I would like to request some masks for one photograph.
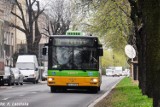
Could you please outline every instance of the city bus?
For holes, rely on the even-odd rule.
[[[81,32],[71,31],[66,33],[66,35],[54,35],[49,37],[49,41],[48,42],[43,49],[43,55],[48,55],[48,72],[47,83],[49,87],[50,85],[50,91],[53,92],[57,92],[58,90],[77,89],[86,89],[92,92],[96,93],[101,90],[100,89],[101,84],[102,80],[101,79],[100,58],[103,54],[102,44],[99,43],[98,37],[90,36],[83,36]]]

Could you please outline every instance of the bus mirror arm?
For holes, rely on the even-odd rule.
[[[100,48],[99,50],[98,48],[98,52],[99,56],[103,56],[103,49]]]
[[[45,47],[43,47],[42,51],[42,55],[46,55],[47,53],[47,48]]]
[[[98,54],[99,56],[103,56],[103,51],[102,44],[99,44],[98,49]]]

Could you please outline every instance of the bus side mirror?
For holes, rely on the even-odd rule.
[[[99,56],[103,56],[103,49],[98,49],[98,52]]]
[[[102,44],[99,44],[98,49],[98,54],[99,56],[103,56],[103,51]]]
[[[46,55],[47,53],[47,48],[45,46],[42,50],[42,55]]]
[[[38,71],[38,68],[35,68],[35,71]]]

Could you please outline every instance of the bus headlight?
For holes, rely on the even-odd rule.
[[[92,77],[91,82],[97,83],[98,81],[98,79],[97,78],[93,78]]]
[[[48,78],[48,81],[53,81],[53,78]]]

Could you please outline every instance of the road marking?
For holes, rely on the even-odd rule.
[[[3,98],[5,99],[1,99],[4,101],[10,99],[8,98]]]
[[[0,89],[7,89],[5,88],[9,89],[13,88],[13,86],[0,86]]]
[[[33,93],[38,93],[36,92],[30,92]]]
[[[5,86],[0,86],[0,89],[4,89],[8,87]]]
[[[23,97],[25,95],[20,95],[18,96]]]

